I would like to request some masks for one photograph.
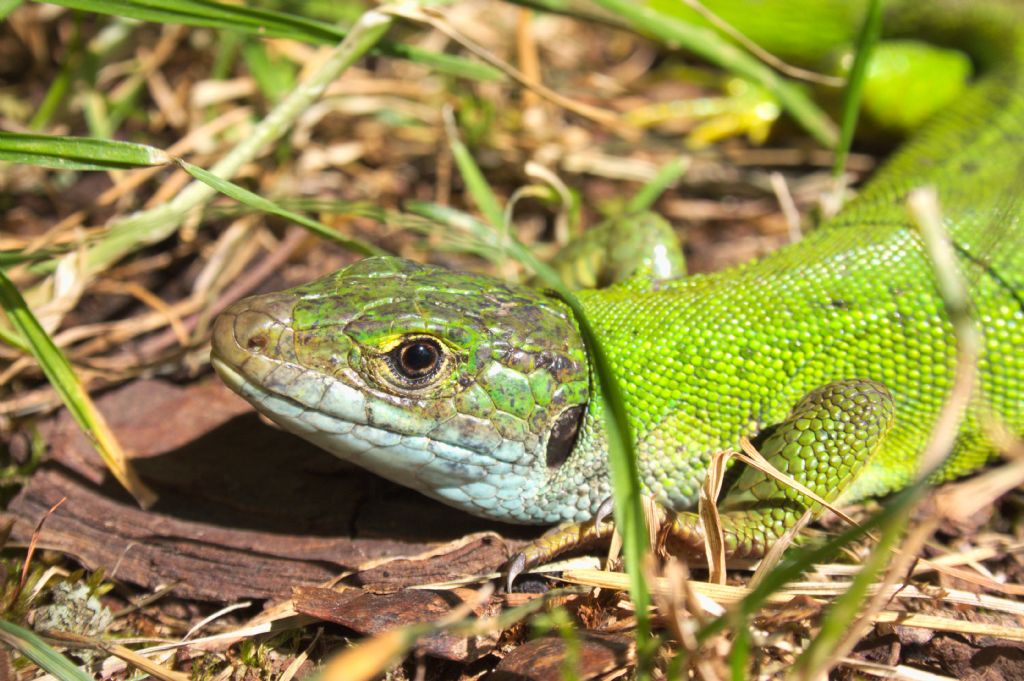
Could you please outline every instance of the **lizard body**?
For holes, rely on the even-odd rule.
[[[945,41],[955,24],[982,44],[973,55],[985,72],[971,88],[904,146],[841,213],[807,237],[761,260],[722,272],[667,281],[642,274],[610,287],[577,294],[624,390],[644,485],[663,505],[680,512],[693,506],[711,453],[737,447],[740,437],[761,435],[775,464],[828,499],[849,501],[898,489],[914,477],[920,452],[954,381],[955,339],[924,248],[904,204],[908,191],[925,184],[936,187],[983,341],[978,384],[958,434],[956,449],[936,479],[952,478],[979,468],[993,453],[983,436],[982,420],[992,414],[1016,433],[1024,432],[1024,40],[1019,11],[1010,3],[949,3],[963,15],[918,15],[908,4],[893,8],[898,33],[915,26]],[[503,521],[537,523],[587,520],[610,494],[599,395],[575,320],[565,304],[543,291],[393,258],[370,258],[302,287],[241,301],[219,317],[214,330],[214,365],[227,384],[282,426],[359,465],[469,512]],[[755,555],[799,515],[800,505],[777,508],[794,497],[745,472],[731,504],[742,514],[765,503],[768,510],[739,522],[730,551]]]

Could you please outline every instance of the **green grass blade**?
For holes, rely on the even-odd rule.
[[[0,271],[0,306],[5,312],[13,327],[23,338],[47,379],[79,426],[90,440],[110,471],[144,508],[156,502],[156,495],[137,478],[124,453],[101,413],[97,409],[65,356],[42,327],[6,274]]]
[[[745,681],[748,677],[750,658],[751,637],[749,628],[750,622],[744,618],[738,618],[734,623],[733,631],[734,635],[729,655],[730,678],[734,681]]]
[[[364,57],[392,26],[393,19],[374,9],[362,14],[342,42],[326,53],[325,59],[317,64],[298,86],[251,129],[250,134],[243,138],[209,170],[212,174],[224,178],[232,177],[246,163],[258,157],[263,150],[280,139],[298,117],[320,98],[325,89],[352,65]],[[88,277],[104,269],[112,263],[145,246],[165,239],[175,232],[189,213],[204,205],[216,196],[216,191],[205,183],[197,180],[185,187],[172,199],[153,208],[110,221],[101,239],[89,244],[85,254],[84,273]]]
[[[443,226],[447,229],[467,238],[471,251],[497,265],[501,263],[501,258],[496,255],[499,237],[494,227],[476,217],[458,209],[424,201],[411,200],[405,203],[405,207],[409,214],[425,218],[429,221]],[[399,215],[393,222],[402,226],[406,220]]]
[[[650,592],[643,575],[644,557],[648,551],[648,535],[641,503],[642,490],[632,434],[627,415],[624,395],[614,375],[610,362],[577,298],[565,285],[554,269],[542,262],[513,235],[505,244],[508,254],[534,272],[544,285],[553,290],[572,310],[578,324],[599,382],[602,399],[602,411],[608,442],[608,454],[617,529],[623,539],[623,554],[630,583],[630,594],[635,606],[637,619],[636,637],[640,671],[648,669],[657,645],[652,637],[649,613]],[[409,211],[443,223],[457,224],[485,242],[489,239],[485,232],[492,232],[489,240],[494,241],[493,228],[479,220],[454,209],[424,202],[408,202],[406,207]]]
[[[493,228],[504,232],[506,228],[504,214],[500,203],[467,147],[460,139],[453,123],[447,126],[449,133],[449,146],[456,164],[470,194],[476,206],[484,216],[485,221],[489,223]]]
[[[837,536],[821,545],[795,549],[787,554],[775,568],[765,575],[764,579],[730,612],[715,619],[703,626],[697,633],[697,640],[702,643],[723,630],[735,620],[737,611],[745,619],[757,612],[771,595],[777,592],[787,583],[796,579],[815,564],[827,562],[846,546],[871,531],[907,514],[927,486],[927,481],[922,479],[894,495],[884,508],[859,525],[848,528]]]
[[[798,658],[793,668],[796,678],[811,679],[824,678],[824,668],[847,633],[851,624],[856,621],[859,611],[869,595],[868,591],[892,559],[894,550],[906,526],[908,514],[894,514],[882,524],[881,537],[869,556],[863,563],[861,569],[852,580],[849,587],[828,609],[821,617],[821,630]]]
[[[172,23],[245,32],[276,38],[287,38],[316,43],[334,43],[344,38],[345,31],[331,24],[283,12],[239,5],[232,5],[202,0],[58,0],[54,4],[81,11],[128,18],[163,24]]]
[[[40,637],[30,630],[7,621],[0,619],[0,640],[19,652],[50,674],[63,681],[93,681],[93,677],[51,647]]]
[[[857,125],[862,95],[871,56],[881,36],[882,24],[882,0],[870,0],[867,12],[857,40],[856,52],[843,95],[840,134],[833,167],[833,176],[837,178],[842,176]]]
[[[122,122],[123,118],[109,108],[107,98],[98,91],[93,90],[83,97],[83,115],[87,125],[90,138],[109,139],[113,137],[118,126]],[[135,96],[130,96],[121,101],[128,102],[129,109],[135,106]],[[134,87],[133,91],[138,93],[138,88]]]
[[[0,161],[6,161],[59,169],[100,170],[119,169],[166,164],[171,160],[162,150],[141,144],[79,137],[52,136],[17,133],[0,131]]]
[[[278,102],[294,88],[296,79],[296,68],[292,61],[281,58],[274,58],[268,52],[266,42],[250,39],[243,45],[242,52],[243,58],[250,73],[254,78],[262,93],[268,101]]]
[[[23,3],[23,0],[0,0],[0,21],[4,20],[11,12]]]
[[[755,81],[776,97],[783,108],[822,145],[832,148],[838,142],[835,126],[825,113],[799,88],[780,76],[772,69],[711,29],[685,22],[634,0],[594,0],[595,4],[629,23],[633,29],[654,37],[667,44],[681,47],[735,74]]]
[[[17,250],[10,250],[0,251],[0,268],[8,267],[27,262],[35,262],[47,260],[53,258],[67,250],[68,249],[40,249],[27,253],[19,249]]]
[[[140,23],[130,19],[117,18],[100,25],[97,33],[89,38],[75,64],[68,58],[68,63],[73,66],[69,96],[76,98],[88,125],[90,137],[106,139],[112,138],[125,118],[138,110],[139,95],[146,84],[146,76],[141,72],[133,73],[123,80],[113,92],[99,84],[103,65],[122,58],[129,42],[140,28]],[[76,25],[91,18],[81,13],[75,13]],[[63,108],[68,108],[69,104],[62,101]]]
[[[513,238],[510,243],[510,253],[533,270],[546,286],[552,288],[573,311],[598,378],[601,390],[603,421],[607,436],[609,469],[612,487],[616,528],[623,540],[623,557],[630,584],[630,594],[636,613],[637,679],[647,679],[658,643],[652,636],[649,610],[651,599],[649,588],[643,574],[644,558],[648,551],[648,534],[641,501],[643,494],[634,443],[635,439],[629,424],[624,393],[614,374],[611,363],[580,303],[552,268],[541,262],[520,242]]]
[[[31,354],[31,350],[28,344],[16,333],[0,325],[0,342],[27,354]]]
[[[75,75],[79,70],[82,62],[81,25],[80,16],[75,16],[74,29],[67,48],[62,58],[63,62],[57,75],[50,84],[44,97],[28,124],[29,128],[36,131],[44,129],[69,96]]]
[[[70,90],[73,77],[73,68],[67,63],[51,82],[43,99],[27,126],[33,130],[42,130],[48,125],[60,106],[66,99]]]
[[[287,38],[314,44],[333,44],[345,38],[346,31],[332,24],[284,12],[203,0],[55,0],[54,4],[77,10],[164,24],[170,23],[242,32],[264,37]],[[480,80],[503,80],[505,75],[493,67],[462,57],[431,52],[423,49],[396,43],[381,42],[376,48],[375,53],[407,59],[453,75]]]
[[[500,70],[487,64],[455,55],[429,51],[416,46],[399,43],[384,43],[374,52],[388,56],[407,59],[431,68],[441,73],[473,80],[484,81],[501,81],[507,78]]]
[[[214,53],[213,62],[207,77],[211,80],[225,80],[230,78],[236,60],[247,37],[240,33],[232,31],[224,31],[219,37]]]
[[[281,207],[269,200],[199,167],[178,159],[178,165],[193,177],[220,192],[250,207],[285,219],[300,225],[317,235],[334,242],[349,250],[367,256],[388,255],[387,251],[367,242],[343,237],[336,231],[322,223]]]

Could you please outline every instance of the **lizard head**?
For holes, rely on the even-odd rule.
[[[483,275],[458,273],[393,257],[368,258],[304,286],[241,300],[217,317],[213,332],[212,364],[227,385],[278,424],[339,456],[387,478],[475,514],[508,521],[551,522],[562,519],[529,509],[529,498],[569,456],[586,411],[590,382],[586,351],[570,311],[563,303],[531,288],[507,284]]]

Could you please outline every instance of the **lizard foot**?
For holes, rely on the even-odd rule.
[[[853,482],[879,449],[893,423],[894,407],[892,396],[884,386],[872,381],[854,379],[830,383],[811,392],[798,403],[787,420],[764,432],[760,452],[775,468],[829,503],[835,501]],[[748,466],[718,504],[725,541],[726,556],[730,558],[759,558],[764,556],[775,542],[810,509],[815,517],[824,509],[797,489]],[[682,548],[685,553],[702,552],[706,536],[696,513],[683,512],[675,515],[668,528],[670,546]]]
[[[506,590],[511,592],[514,580],[525,571],[549,561],[568,550],[593,546],[609,540],[614,530],[614,523],[603,521],[610,511],[606,502],[601,507],[594,519],[580,523],[570,523],[559,525],[553,528],[512,557],[506,565]],[[605,509],[602,515],[601,509]]]

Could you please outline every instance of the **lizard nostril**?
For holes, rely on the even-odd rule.
[[[268,346],[268,338],[262,334],[256,334],[249,338],[246,343],[246,347],[250,350],[262,351]]]

